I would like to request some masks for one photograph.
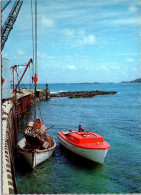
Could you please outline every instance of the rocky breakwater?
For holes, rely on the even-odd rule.
[[[51,97],[61,97],[76,98],[91,98],[97,95],[108,95],[113,94],[111,95],[118,93],[114,91],[101,91],[95,90],[97,91],[82,91],[66,92],[60,92],[51,94]]]

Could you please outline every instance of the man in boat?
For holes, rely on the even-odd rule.
[[[36,119],[37,123],[41,123],[41,121],[36,115]]]
[[[79,130],[79,132],[83,132],[84,130],[81,126],[80,124],[79,126],[78,132]]]
[[[36,116],[37,128],[41,128],[42,124],[41,125],[41,120]]]

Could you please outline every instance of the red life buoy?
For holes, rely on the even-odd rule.
[[[2,84],[6,81],[4,80],[6,79],[2,78]]]
[[[37,75],[36,73],[34,78],[35,86],[38,80]]]

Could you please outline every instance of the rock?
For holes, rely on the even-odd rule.
[[[91,98],[97,95],[106,95],[111,94],[115,94],[118,92],[112,91],[101,91],[95,90],[97,91],[81,91],[67,92],[60,92],[51,94],[51,97],[62,97],[77,98]]]

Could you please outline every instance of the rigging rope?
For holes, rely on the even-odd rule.
[[[15,70],[17,74],[17,81],[18,81],[20,77],[18,73],[17,68]],[[21,83],[22,84],[24,88],[26,88],[22,80]],[[19,66],[18,65],[18,67],[19,67]],[[19,86],[18,87],[19,89]]]
[[[43,119],[40,107],[39,103],[38,101],[38,105],[41,118],[42,124],[43,122],[44,124]]]

